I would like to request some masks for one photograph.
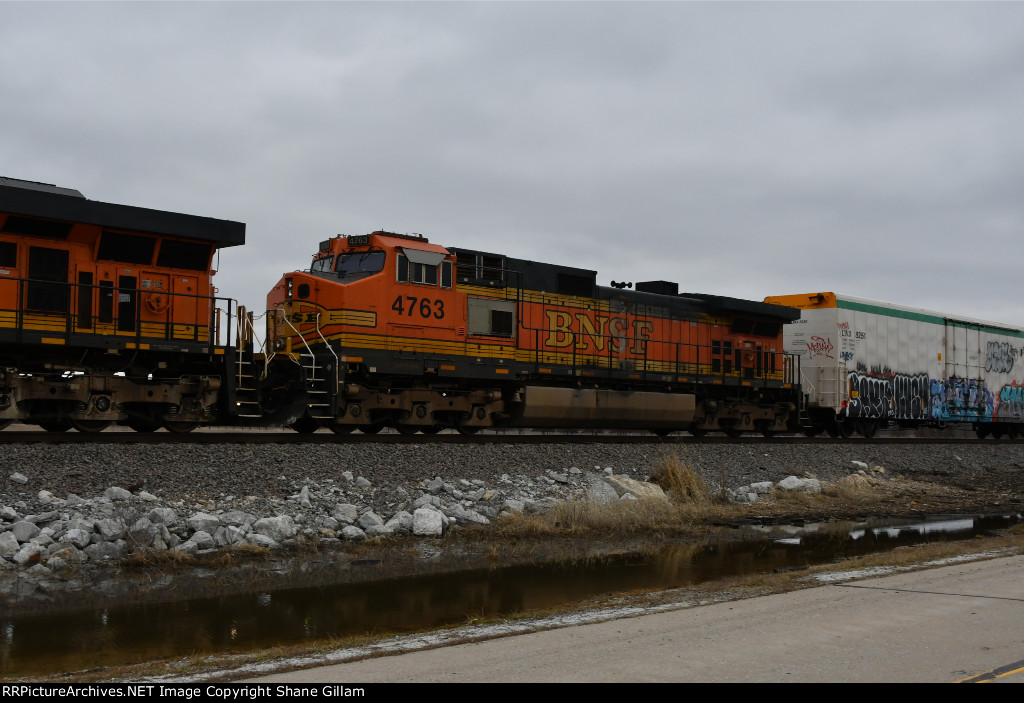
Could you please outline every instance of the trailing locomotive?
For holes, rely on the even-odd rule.
[[[791,308],[718,296],[678,293],[676,284],[660,281],[637,283],[635,290],[597,286],[595,271],[510,258],[499,254],[441,247],[420,236],[379,231],[322,241],[309,270],[287,274],[268,295],[271,386],[308,392],[307,409],[292,427],[305,432],[325,426],[339,433],[358,429],[369,433],[390,425],[402,432],[435,432],[447,426],[468,434],[487,427],[647,429],[662,434],[684,429],[693,433],[758,431],[768,435],[789,429],[799,401],[796,371],[782,351],[782,326],[800,315]]]
[[[233,391],[224,372],[235,361],[234,348],[218,343],[222,323],[229,338],[234,301],[214,296],[211,262],[215,249],[244,244],[244,224],[87,200],[76,190],[0,177],[0,428],[14,421],[38,424],[47,430],[97,432],[118,421],[142,432],[162,427],[179,432],[217,421],[229,409]]]

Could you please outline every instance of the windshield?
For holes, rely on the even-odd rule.
[[[333,255],[316,259],[312,263],[310,271],[316,272],[331,271],[334,257]]]
[[[372,274],[383,270],[385,262],[385,252],[379,251],[344,253],[338,255],[335,271],[341,276],[356,274]]]

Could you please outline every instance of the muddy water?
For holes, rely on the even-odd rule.
[[[735,575],[748,575],[833,561],[840,558],[890,550],[900,546],[982,535],[1022,521],[1019,514],[992,518],[963,517],[899,523],[788,526],[738,528],[735,540],[704,545],[669,544],[643,554],[620,554],[544,564],[485,569],[310,588],[298,588],[121,608],[106,607],[82,613],[0,619],[0,674],[5,681],[25,676],[74,671],[194,654],[262,649],[285,643],[372,633],[398,633],[467,622],[480,617],[503,616],[547,607],[567,605],[597,595],[687,586]]]

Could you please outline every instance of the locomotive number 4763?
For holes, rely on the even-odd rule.
[[[427,298],[420,298],[412,296],[404,296],[398,295],[391,308],[401,314],[405,314],[411,317],[418,312],[419,316],[424,318],[428,318],[432,316],[437,319],[443,319],[445,315],[444,305],[444,301],[440,299],[431,300]],[[408,301],[408,306],[405,305],[405,301]]]

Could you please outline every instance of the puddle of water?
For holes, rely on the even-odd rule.
[[[724,577],[804,567],[841,558],[890,550],[899,546],[971,537],[1021,522],[1021,514],[1000,517],[940,519],[898,523],[756,527],[739,528],[736,541],[703,545],[669,544],[651,553],[602,556],[573,561],[419,576],[372,582],[254,592],[245,595],[116,608],[102,608],[86,613],[0,618],[0,673],[3,677],[73,671],[203,653],[255,650],[293,642],[365,634],[397,633],[462,624],[480,617],[506,616],[541,608],[566,605],[598,595],[689,586]]]

